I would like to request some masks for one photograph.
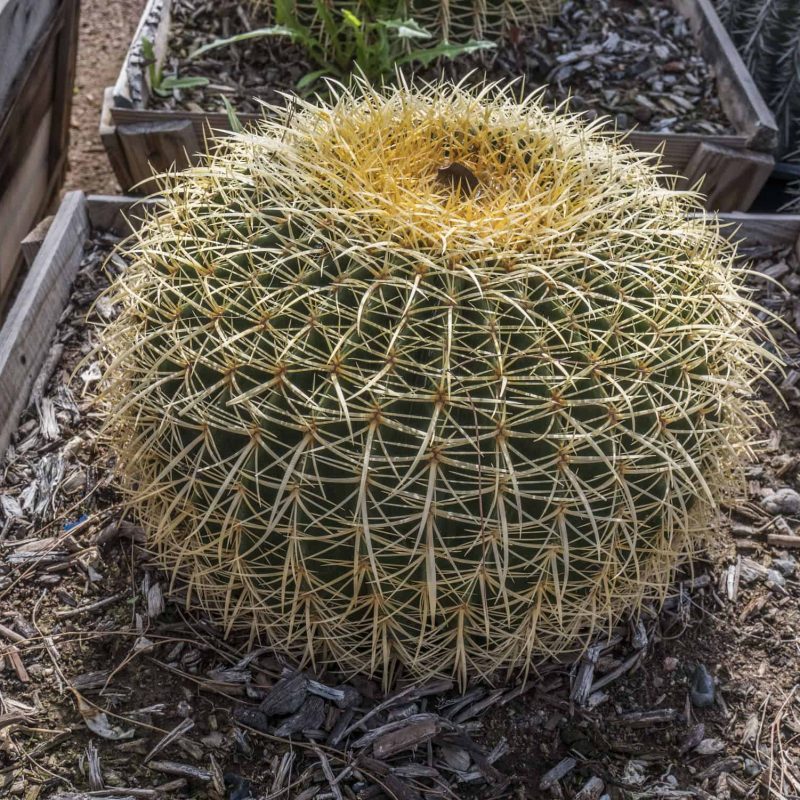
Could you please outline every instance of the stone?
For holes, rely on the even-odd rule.
[[[705,738],[694,748],[694,752],[700,755],[707,756],[719,754],[721,752],[725,749],[725,744],[721,740],[714,738]]]
[[[786,578],[790,578],[794,576],[796,570],[797,564],[794,558],[775,558],[772,562],[772,569],[776,571]]]
[[[766,577],[767,584],[783,588],[785,584],[785,577],[778,571],[774,569],[768,569]]]
[[[763,765],[750,758],[744,757],[743,768],[745,775],[752,778],[758,776],[764,769]]]
[[[800,494],[792,489],[788,488],[782,488],[767,496],[762,499],[761,504],[765,511],[773,515],[800,516]]]

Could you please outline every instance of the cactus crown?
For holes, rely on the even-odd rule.
[[[687,221],[694,197],[660,186],[651,159],[635,153],[600,130],[493,87],[474,93],[455,86],[378,91],[362,86],[358,95],[343,91],[331,106],[305,105],[282,121],[279,109],[258,131],[222,141],[204,165],[169,179],[165,207],[129,246],[133,265],[113,290],[121,313],[107,333],[109,424],[135,506],[165,564],[187,578],[192,599],[219,613],[228,627],[244,627],[296,656],[389,675],[401,663],[414,675],[483,673],[575,647],[648,597],[663,595],[678,558],[702,538],[724,488],[736,491],[759,407],[747,394],[765,365],[747,303],[738,293],[731,249],[710,222]]]

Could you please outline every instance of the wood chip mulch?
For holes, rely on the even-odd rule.
[[[590,119],[605,116],[620,130],[638,129],[665,132],[688,132],[714,135],[734,132],[720,105],[714,72],[700,54],[685,20],[667,0],[568,0],[553,23],[537,31],[514,30],[489,54],[463,56],[417,73],[422,80],[432,81],[442,72],[455,81],[486,74],[490,80],[506,81],[523,77],[526,91],[545,86],[545,101],[552,107],[570,98],[570,107]],[[276,38],[254,40],[210,52],[193,61],[186,61],[189,54],[203,44],[240,32],[265,26],[270,21],[254,17],[247,4],[238,0],[174,0],[166,74],[207,77],[211,83],[206,88],[173,92],[169,97],[152,97],[152,107],[198,111],[225,111],[224,98],[240,113],[259,113],[259,101],[283,103],[282,91],[291,93],[300,77],[317,68],[308,62],[301,48]]]

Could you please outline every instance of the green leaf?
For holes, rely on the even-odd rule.
[[[257,29],[225,38],[215,40],[212,42],[202,46],[189,54],[188,58],[193,59],[211,50],[250,40],[275,36],[291,38],[296,41],[303,41],[304,37],[300,32],[285,26],[273,26],[269,27]]]
[[[142,37],[141,42],[141,49],[147,63],[150,64],[155,63],[156,57],[153,43],[148,37]]]
[[[432,36],[431,32],[422,27],[413,19],[406,19],[378,20],[378,24],[395,32],[399,39],[430,39]]]
[[[324,35],[328,37],[333,44],[335,49],[337,49],[337,42],[341,37],[341,32],[342,28],[335,20],[324,0],[314,0],[313,4],[317,15],[322,24]],[[318,47],[322,44],[318,38],[312,37],[311,41],[315,43]]]
[[[166,97],[170,95],[174,89],[188,89],[206,86],[210,83],[207,78],[199,76],[191,77],[189,76],[181,78],[174,76],[170,76],[163,79],[158,85],[152,88],[159,96]]]
[[[357,17],[350,11],[347,9],[343,9],[341,13],[347,23],[348,23],[355,28],[360,28],[362,24],[361,20]]]
[[[442,57],[451,59],[464,54],[494,48],[495,43],[484,40],[471,40],[465,43],[456,43],[442,42],[436,46],[428,49],[420,49],[414,50],[397,59],[396,63],[400,65],[413,62],[418,62],[425,66]]]
[[[225,107],[230,129],[234,132],[237,133],[242,131],[243,127],[237,115],[235,110],[228,99],[225,95],[220,95],[222,101]]]
[[[144,57],[148,72],[148,79],[151,89],[157,93],[161,93],[159,91],[162,78],[162,72],[157,66],[157,60],[153,43],[148,37],[142,37],[141,44],[142,53]]]
[[[272,4],[275,11],[275,19],[279,26],[285,26],[296,30],[302,28],[296,13],[293,0],[273,0]]]
[[[207,86],[209,83],[209,79],[201,76],[174,77],[170,76],[165,78],[161,83],[161,87],[165,89],[187,89]]]
[[[307,88],[319,79],[324,76],[333,74],[330,69],[325,68],[307,73],[298,80],[295,87],[299,90]]]

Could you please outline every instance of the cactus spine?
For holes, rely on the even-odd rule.
[[[107,332],[109,428],[133,502],[164,565],[187,580],[187,598],[220,615],[227,628],[243,628],[300,658],[391,676],[399,663],[414,676],[485,674],[579,646],[647,598],[663,596],[678,559],[705,537],[720,496],[740,489],[741,468],[761,408],[748,389],[764,370],[763,352],[750,336],[756,324],[739,292],[732,251],[711,222],[687,221],[694,197],[660,187],[651,157],[635,153],[601,130],[495,88],[476,94],[457,87],[361,89],[327,104],[265,121],[258,132],[222,141],[204,165],[169,179],[164,206],[129,247],[133,265],[113,290],[120,314]]]

